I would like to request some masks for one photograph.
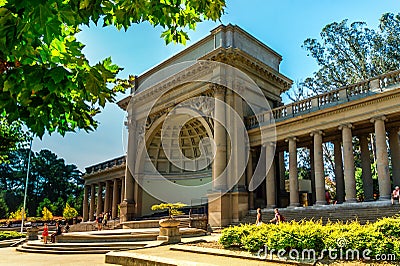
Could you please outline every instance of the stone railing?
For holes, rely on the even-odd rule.
[[[267,112],[250,116],[246,118],[246,126],[249,128],[253,128],[261,125],[265,125],[274,121],[274,120],[279,121],[291,118],[303,114],[326,108],[335,105],[386,91],[392,88],[396,84],[400,83],[400,70],[396,70],[364,81],[347,86],[319,95],[273,109]]]
[[[121,156],[121,157],[116,158],[99,164],[88,167],[85,168],[87,174],[95,173],[96,172],[117,166],[125,164],[126,160],[126,158],[125,156]]]

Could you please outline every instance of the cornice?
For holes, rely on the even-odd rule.
[[[219,62],[228,64],[235,67],[235,63],[239,62],[257,74],[273,84],[276,84],[280,89],[282,93],[291,87],[293,81],[272,68],[239,49],[235,48],[218,48],[199,59],[200,60],[206,60]],[[154,98],[157,93],[163,90],[168,91],[186,82],[196,80],[196,77],[204,76],[213,71],[207,65],[199,63],[192,66],[163,80],[149,88],[134,95],[132,100],[135,103],[142,101],[146,101],[150,98]],[[132,97],[131,95],[118,102],[119,107],[125,111]]]

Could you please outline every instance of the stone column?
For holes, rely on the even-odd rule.
[[[111,218],[113,219],[117,218],[118,210],[118,180],[116,177],[113,181],[113,188],[112,205],[112,213]]]
[[[95,206],[95,184],[91,184],[90,202],[89,216],[89,220],[92,221],[94,220]]]
[[[122,203],[124,201],[125,193],[125,180],[124,176],[121,180],[121,198],[120,202]]]
[[[267,208],[275,208],[276,206],[276,191],[275,170],[275,148],[274,143],[267,143],[266,146],[266,165],[268,165],[270,161],[271,160],[272,160],[272,164],[270,165],[269,170],[267,167],[266,184],[266,196]]]
[[[393,185],[396,186],[400,186],[400,153],[399,132],[398,128],[397,127],[395,128],[391,128],[389,131],[389,142],[391,154],[392,172]]]
[[[215,143],[216,147],[216,155],[214,159],[212,171],[213,186],[213,190],[222,191],[226,190],[227,181],[226,176],[224,172],[226,167],[227,161],[227,140],[226,131],[223,125],[226,120],[226,107],[224,102],[226,89],[221,86],[216,86],[214,94],[215,100],[214,138]]]
[[[310,148],[309,146],[310,158],[310,168],[311,174],[310,172],[311,182],[311,188],[312,192],[311,197],[312,204],[313,206],[316,202],[316,192],[315,175],[315,170],[314,165],[315,167],[314,156],[314,151],[313,144]]]
[[[342,150],[341,145],[341,141],[339,140],[335,140],[334,143],[334,150],[335,170],[336,190],[336,195],[337,203],[343,203],[345,199],[345,193],[343,169]]]
[[[246,171],[247,169],[246,175],[247,173],[247,188],[249,188],[250,181],[253,175],[253,159],[252,150],[250,150],[249,153],[248,163],[247,167]],[[249,201],[248,199],[249,205],[249,209],[252,210],[254,209],[254,193],[253,191],[249,191],[248,198],[249,196]]]
[[[284,153],[283,151],[278,153],[280,154],[278,155],[279,159],[279,178],[280,182],[279,187],[280,185],[280,190],[285,190],[285,166],[284,157]]]
[[[356,193],[355,172],[354,157],[353,150],[351,124],[347,124],[339,127],[340,130],[342,130],[342,134],[344,167],[345,194],[346,202],[348,203],[352,203],[356,202]]]
[[[90,188],[86,185],[84,185],[84,190],[83,207],[83,220],[84,222],[88,221],[89,216],[88,213],[88,188]]]
[[[128,145],[126,159],[126,165],[124,183],[124,188],[123,192],[124,198],[120,205],[120,221],[123,222],[131,220],[135,214],[134,189],[134,178],[133,174],[135,170],[135,165],[137,160],[138,148],[142,143],[138,143],[138,131],[137,124],[132,105],[128,112],[128,116],[127,120],[129,136],[128,137]]]
[[[214,138],[216,149],[216,153],[212,168],[212,191],[208,195],[208,216],[210,225],[214,227],[226,226],[232,222],[232,202],[231,195],[227,191],[227,176],[225,171],[227,164],[227,138],[226,131],[223,125],[226,121],[226,107],[225,100],[226,88],[219,85],[212,85],[212,89],[214,90],[215,103],[214,112]]]
[[[101,214],[103,210],[103,206],[102,191],[103,190],[102,183],[99,182],[98,185],[97,202],[96,218],[97,216],[98,218],[100,213]]]
[[[361,135],[359,138],[361,153],[362,178],[363,182],[364,197],[364,201],[373,201],[373,183],[371,171],[370,152],[368,146],[368,135]]]
[[[299,199],[299,194],[298,189],[299,191],[298,179],[297,158],[297,147],[296,143],[297,139],[294,137],[292,137],[288,139],[289,152],[289,175],[290,197],[290,203],[289,207],[296,207],[300,206]]]
[[[110,209],[110,205],[111,199],[110,200],[111,194],[111,186],[110,181],[107,180],[106,183],[105,199],[104,202],[104,213],[108,213]]]
[[[316,200],[316,205],[324,205],[326,204],[325,193],[325,177],[324,173],[323,156],[322,143],[323,145],[322,138],[322,131],[316,131],[311,134],[312,137],[313,135],[314,147],[314,166],[315,178]]]
[[[379,188],[380,200],[387,200],[391,198],[391,184],[389,171],[388,158],[386,139],[385,120],[386,119],[383,115],[382,117],[372,119],[371,122],[373,122],[375,127],[376,147],[376,152],[377,168]]]

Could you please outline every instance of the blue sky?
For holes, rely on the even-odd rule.
[[[227,0],[226,14],[222,17],[221,21],[224,25],[230,23],[239,26],[279,53],[283,58],[280,67],[280,72],[295,81],[302,80],[312,75],[317,68],[313,58],[307,56],[307,52],[300,46],[306,38],[318,38],[321,31],[324,26],[334,21],[338,22],[347,19],[351,22],[358,21],[365,21],[369,28],[377,28],[381,15],[387,12],[400,13],[400,1],[396,0],[260,0]],[[170,44],[166,46],[164,40],[160,38],[161,29],[152,27],[147,23],[132,26],[128,31],[118,31],[113,27],[105,28],[97,27],[93,25],[89,28],[84,28],[78,36],[79,40],[85,44],[84,52],[92,64],[111,55],[113,62],[124,68],[119,76],[125,78],[130,74],[139,75],[148,69],[180,51],[186,46]],[[126,134],[124,127],[125,113],[115,104],[107,104],[105,109],[97,118],[100,122],[98,129],[90,134],[80,130],[75,133],[67,133],[65,137],[54,134],[44,136],[42,140],[35,139],[33,143],[33,150],[37,152],[43,149],[48,149],[65,159],[68,164],[75,164],[83,172],[85,167],[105,161],[125,154]],[[204,37],[220,23],[204,22],[198,24],[196,31],[189,32],[190,40],[186,47]],[[121,99],[126,96],[119,94],[116,99]]]

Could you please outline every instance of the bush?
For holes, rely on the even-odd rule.
[[[345,224],[341,222],[333,223],[329,222],[324,226],[321,221],[305,221],[276,224],[264,224],[260,226],[252,225],[242,225],[233,227],[225,228],[222,232],[219,242],[226,248],[237,246],[245,250],[252,252],[256,252],[266,246],[269,251],[273,249],[277,251],[282,249],[288,251],[295,249],[300,252],[306,249],[312,249],[318,254],[325,249],[331,249],[358,250],[360,254],[367,249],[371,251],[369,256],[374,256],[380,254],[395,254],[396,258],[400,259],[400,218],[395,217],[391,218],[384,218],[374,223],[370,223],[365,225],[360,225],[357,221]]]
[[[255,231],[257,227],[253,225],[251,225],[245,224],[247,225],[242,225],[234,227],[229,227],[222,230],[222,233],[218,243],[220,243],[226,248],[233,246],[241,246],[242,244],[242,238],[250,234],[250,232],[254,232]]]
[[[26,235],[13,231],[2,231],[4,232],[0,232],[0,241],[3,240],[19,238],[23,237]]]

